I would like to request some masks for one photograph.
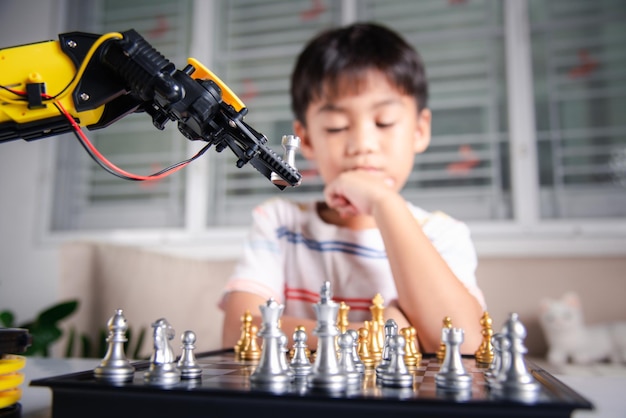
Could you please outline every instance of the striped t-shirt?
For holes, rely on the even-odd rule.
[[[382,238],[378,229],[353,230],[325,223],[319,216],[316,208],[318,203],[298,203],[282,199],[271,199],[255,208],[252,225],[244,247],[243,254],[225,288],[225,293],[233,291],[243,291],[259,295],[266,300],[272,298],[285,305],[284,315],[315,319],[313,304],[318,302],[320,289],[325,280],[330,282],[334,301],[343,301],[350,306],[349,321],[362,321],[371,319],[370,307],[374,296],[379,292],[387,305],[398,298]],[[416,220],[457,277],[484,307],[484,299],[475,279],[476,254],[466,225],[440,212],[430,213],[407,203]]]

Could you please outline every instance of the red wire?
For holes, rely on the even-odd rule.
[[[89,149],[105,164],[114,171],[122,175],[138,181],[150,181],[159,180],[172,174],[187,166],[190,162],[187,162],[168,171],[157,175],[143,176],[130,173],[120,168],[111,162],[98,151],[97,149],[86,136],[79,125],[78,125],[74,119],[66,110],[58,100],[56,103],[60,108],[65,116],[71,124],[73,128],[81,138]],[[51,98],[50,96],[44,95],[45,98]]]

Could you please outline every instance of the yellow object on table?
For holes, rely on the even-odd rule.
[[[24,374],[17,372],[26,366],[26,358],[23,356],[8,354],[6,354],[0,357],[0,409],[8,407],[16,403],[20,400],[22,391],[17,387],[24,382]]]
[[[9,390],[3,391],[0,392],[0,409],[8,407],[15,404],[20,400],[22,392],[20,388],[14,388]]]
[[[6,354],[0,357],[0,375],[3,375],[9,373],[15,372],[24,368],[26,361],[26,357],[17,355],[10,354]]]

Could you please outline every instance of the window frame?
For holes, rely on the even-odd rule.
[[[511,185],[513,216],[512,220],[486,221],[468,221],[479,257],[500,256],[595,256],[626,255],[626,219],[542,219],[540,212],[537,148],[537,136],[535,125],[532,64],[528,0],[504,1],[505,55],[511,171]],[[143,246],[168,252],[203,258],[232,258],[240,254],[242,242],[247,232],[247,227],[208,227],[208,211],[211,197],[211,158],[200,158],[186,168],[184,227],[177,228],[52,232],[49,227],[53,201],[56,152],[57,148],[53,140],[46,143],[46,158],[41,167],[42,210],[38,214],[37,224],[41,242],[52,245],[71,240],[91,240]],[[212,68],[215,34],[212,26],[206,24],[206,16],[216,16],[214,2],[194,0],[193,5],[190,55]],[[357,19],[359,3],[355,0],[342,0],[342,24],[348,24]],[[192,155],[202,145],[188,141],[187,152]]]

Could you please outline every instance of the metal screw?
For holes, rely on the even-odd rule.
[[[77,43],[73,40],[69,40],[68,39],[67,44],[70,48],[74,48],[77,47]]]
[[[80,94],[80,99],[83,101],[88,101],[90,98],[89,94],[83,92],[83,93]]]

